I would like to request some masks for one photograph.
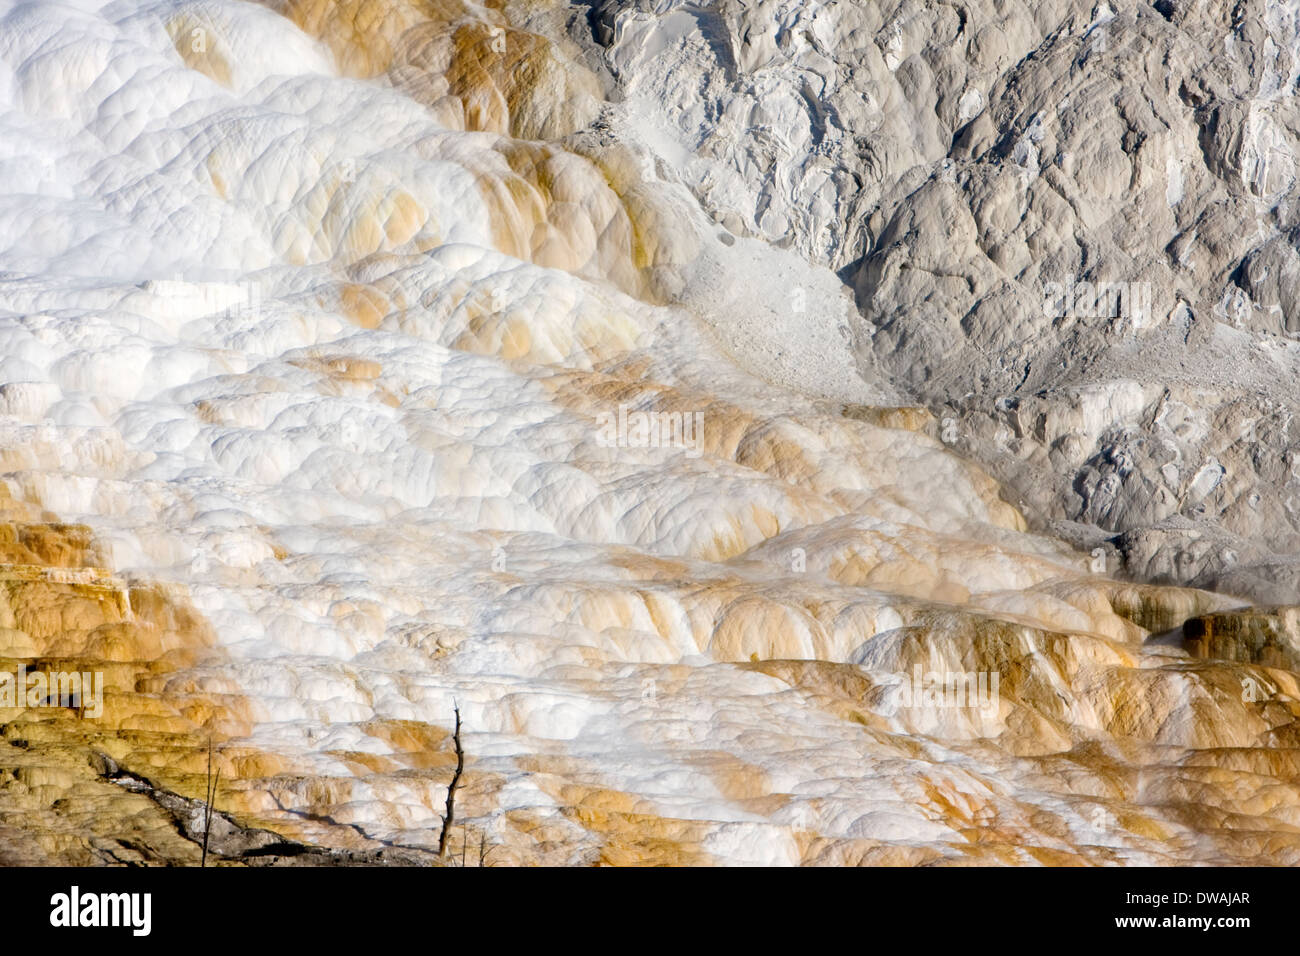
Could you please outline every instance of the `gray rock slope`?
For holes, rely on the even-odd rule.
[[[854,335],[863,375],[937,411],[946,440],[982,462],[1011,490],[1031,521],[1092,550],[1113,574],[1219,588],[1262,603],[1300,601],[1300,505],[1295,410],[1300,402],[1300,210],[1296,155],[1300,131],[1300,4],[1211,0],[992,2],[813,2],[809,0],[590,0],[527,13],[562,18],[617,104],[604,119],[625,139],[652,151],[727,231],[786,247],[840,276],[856,297],[861,322]]]

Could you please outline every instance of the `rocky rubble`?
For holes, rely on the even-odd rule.
[[[1294,3],[1198,1],[1014,3],[727,1],[706,5],[667,0],[588,0],[589,49],[609,72],[615,129],[661,156],[718,222],[733,232],[791,248],[852,284],[861,316],[854,330],[861,367],[951,420],[949,437],[1016,488],[1032,522],[1104,550],[1135,577],[1227,588],[1253,600],[1300,600],[1300,483],[1293,472],[1292,410],[1297,402],[1298,190],[1300,12]]]

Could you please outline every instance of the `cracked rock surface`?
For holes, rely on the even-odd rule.
[[[618,127],[664,156],[711,215],[731,232],[790,247],[852,284],[861,317],[855,329],[860,364],[951,421],[950,438],[1012,487],[1034,523],[1106,552],[1111,566],[1140,578],[1223,588],[1256,601],[1300,600],[1300,481],[1294,472],[1300,227],[1296,152],[1300,134],[1300,10],[1292,3],[1162,0],[1158,2],[881,2],[588,0],[589,47],[607,70],[616,91]]]

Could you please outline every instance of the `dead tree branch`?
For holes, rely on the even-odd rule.
[[[205,803],[203,816],[204,826],[204,831],[202,847],[201,868],[206,866],[210,833],[214,810],[214,803],[219,783],[220,770],[219,765],[214,776],[213,769],[213,750],[211,738],[209,740],[207,774],[205,789]]]
[[[447,854],[449,841],[454,820],[454,806],[455,794],[460,782],[464,766],[464,754],[461,738],[461,719],[458,706],[455,706],[455,721],[454,740],[457,757],[457,765],[452,779],[448,788],[446,800],[446,809],[439,841],[439,857],[445,859]]]

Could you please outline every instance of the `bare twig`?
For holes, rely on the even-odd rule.
[[[486,849],[485,832],[481,832],[480,837],[479,857],[478,864],[481,868],[485,865],[486,855]]]
[[[458,706],[455,706],[455,723],[454,740],[457,757],[457,765],[452,779],[448,788],[446,800],[446,810],[440,836],[438,853],[440,858],[446,858],[451,830],[454,819],[454,807],[455,793],[460,783],[464,765],[464,753],[461,740],[461,719]]]
[[[209,738],[207,776],[205,790],[204,827],[201,862],[201,867],[205,867],[214,808],[213,806],[219,783],[220,775],[220,768],[218,767],[214,777],[213,768],[213,750],[211,738]]]

